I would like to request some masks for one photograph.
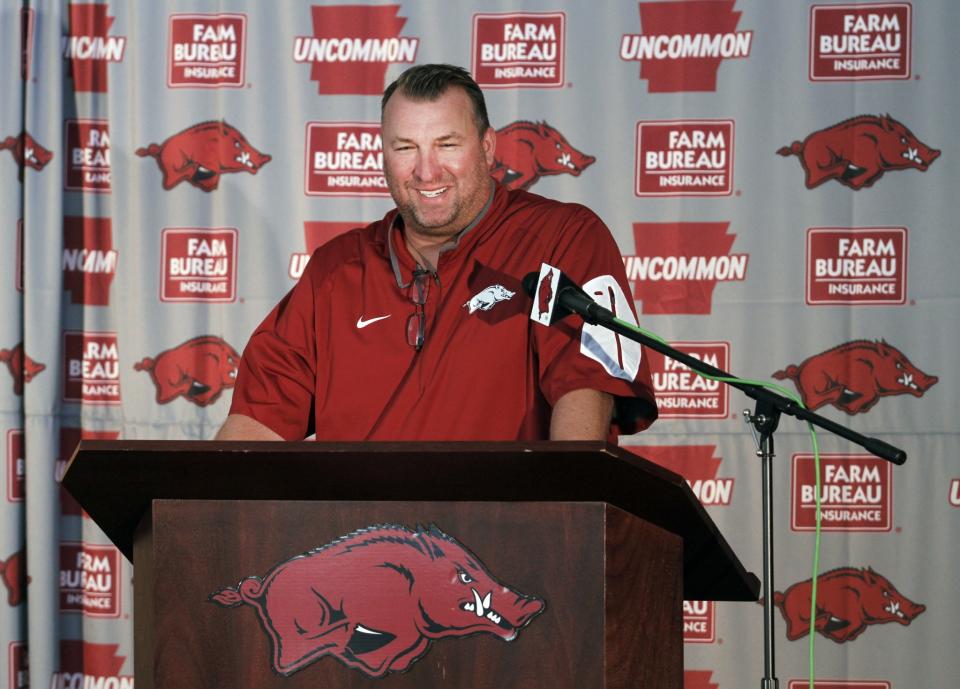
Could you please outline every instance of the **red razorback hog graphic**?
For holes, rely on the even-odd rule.
[[[273,644],[273,669],[286,676],[329,654],[372,678],[406,670],[428,651],[433,640],[488,632],[510,642],[545,607],[542,600],[516,592],[493,578],[477,557],[450,536],[435,527],[413,531],[400,525],[381,525],[364,528],[275,566],[264,578],[246,577],[236,588],[224,588],[209,598],[226,608],[246,604],[254,607]]]
[[[894,622],[908,626],[926,607],[912,602],[904,596],[885,578],[870,568],[840,567],[818,577],[816,612],[814,630],[839,644],[857,638],[870,625]],[[782,593],[774,591],[773,602],[781,611],[787,624],[787,640],[796,640],[809,633],[812,586],[810,579],[792,585]]]
[[[173,348],[163,351],[154,358],[147,357],[133,366],[136,371],[148,371],[156,387],[156,402],[165,405],[180,396],[201,407],[211,404],[217,400],[225,388],[232,388],[235,383],[240,356],[229,344],[219,337],[206,335],[193,338]]]
[[[18,136],[8,136],[0,142],[0,150],[10,150],[22,174],[22,170],[28,167],[38,171],[42,170],[53,158],[53,152],[42,147],[28,132],[24,131]]]
[[[0,363],[5,363],[13,377],[13,388],[16,395],[23,395],[24,384],[32,381],[35,376],[45,369],[45,364],[36,362],[25,354],[22,341],[12,349],[0,349]]]
[[[888,115],[879,116],[863,115],[852,118],[811,134],[802,142],[797,141],[776,151],[782,157],[797,155],[806,173],[806,187],[811,189],[831,179],[856,190],[870,186],[887,171],[913,168],[924,172],[941,153],[922,142],[905,126]]]
[[[7,601],[10,606],[16,606],[25,600],[27,587],[31,579],[27,576],[26,563],[26,553],[24,548],[10,555],[5,561],[0,559],[0,577],[7,591]]]
[[[791,379],[801,393],[804,404],[812,410],[829,403],[851,415],[869,411],[882,396],[905,394],[921,397],[932,386],[938,382],[938,378],[925,373],[912,364],[902,352],[883,341],[854,340],[837,346],[808,358],[798,365],[791,365],[772,374],[778,380]]]
[[[561,133],[545,122],[516,121],[497,131],[497,139],[494,164],[491,173],[495,179],[509,189],[527,189],[542,176],[564,174],[579,176],[584,169],[595,162],[596,158],[582,153],[570,145]]]
[[[217,189],[221,174],[245,171],[255,175],[260,168],[271,160],[271,156],[257,151],[237,129],[224,121],[208,121],[197,124],[169,137],[161,144],[150,143],[148,147],[137,149],[136,154],[142,157],[150,156],[155,158],[163,174],[163,188],[167,191],[185,180],[196,187],[208,192]]]

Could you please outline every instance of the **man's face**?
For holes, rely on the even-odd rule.
[[[408,230],[425,236],[438,238],[452,236],[461,230],[477,216],[488,200],[492,183],[489,172],[494,160],[495,134],[492,128],[481,134],[477,131],[470,99],[462,89],[452,86],[434,102],[414,102],[398,92],[393,94],[383,112],[381,133],[384,146],[384,172],[389,189]]]

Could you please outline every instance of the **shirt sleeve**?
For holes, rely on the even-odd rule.
[[[618,434],[631,434],[647,428],[658,416],[647,357],[641,345],[598,325],[590,325],[574,314],[547,327],[531,322],[539,364],[540,388],[551,406],[567,392],[581,388],[597,389],[615,396],[614,429]],[[609,230],[593,212],[582,206],[572,206],[558,238],[545,260],[579,285],[595,300],[623,320],[637,325],[637,318],[619,249]]]
[[[300,281],[275,307],[253,333],[242,355],[233,396],[230,413],[248,416],[270,428],[286,440],[301,440],[314,432],[314,397],[316,385],[316,332],[315,325],[316,275],[309,264]]]

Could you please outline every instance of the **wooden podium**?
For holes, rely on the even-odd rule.
[[[62,483],[135,567],[135,679],[138,689],[389,687],[473,689],[626,689],[681,689],[683,680],[682,600],[757,600],[759,580],[744,569],[682,477],[618,448],[601,443],[289,443],[81,441]]]

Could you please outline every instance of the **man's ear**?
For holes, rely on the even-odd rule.
[[[496,139],[496,131],[490,126],[483,135],[481,139],[481,143],[482,147],[488,167],[492,167],[495,159]]]

